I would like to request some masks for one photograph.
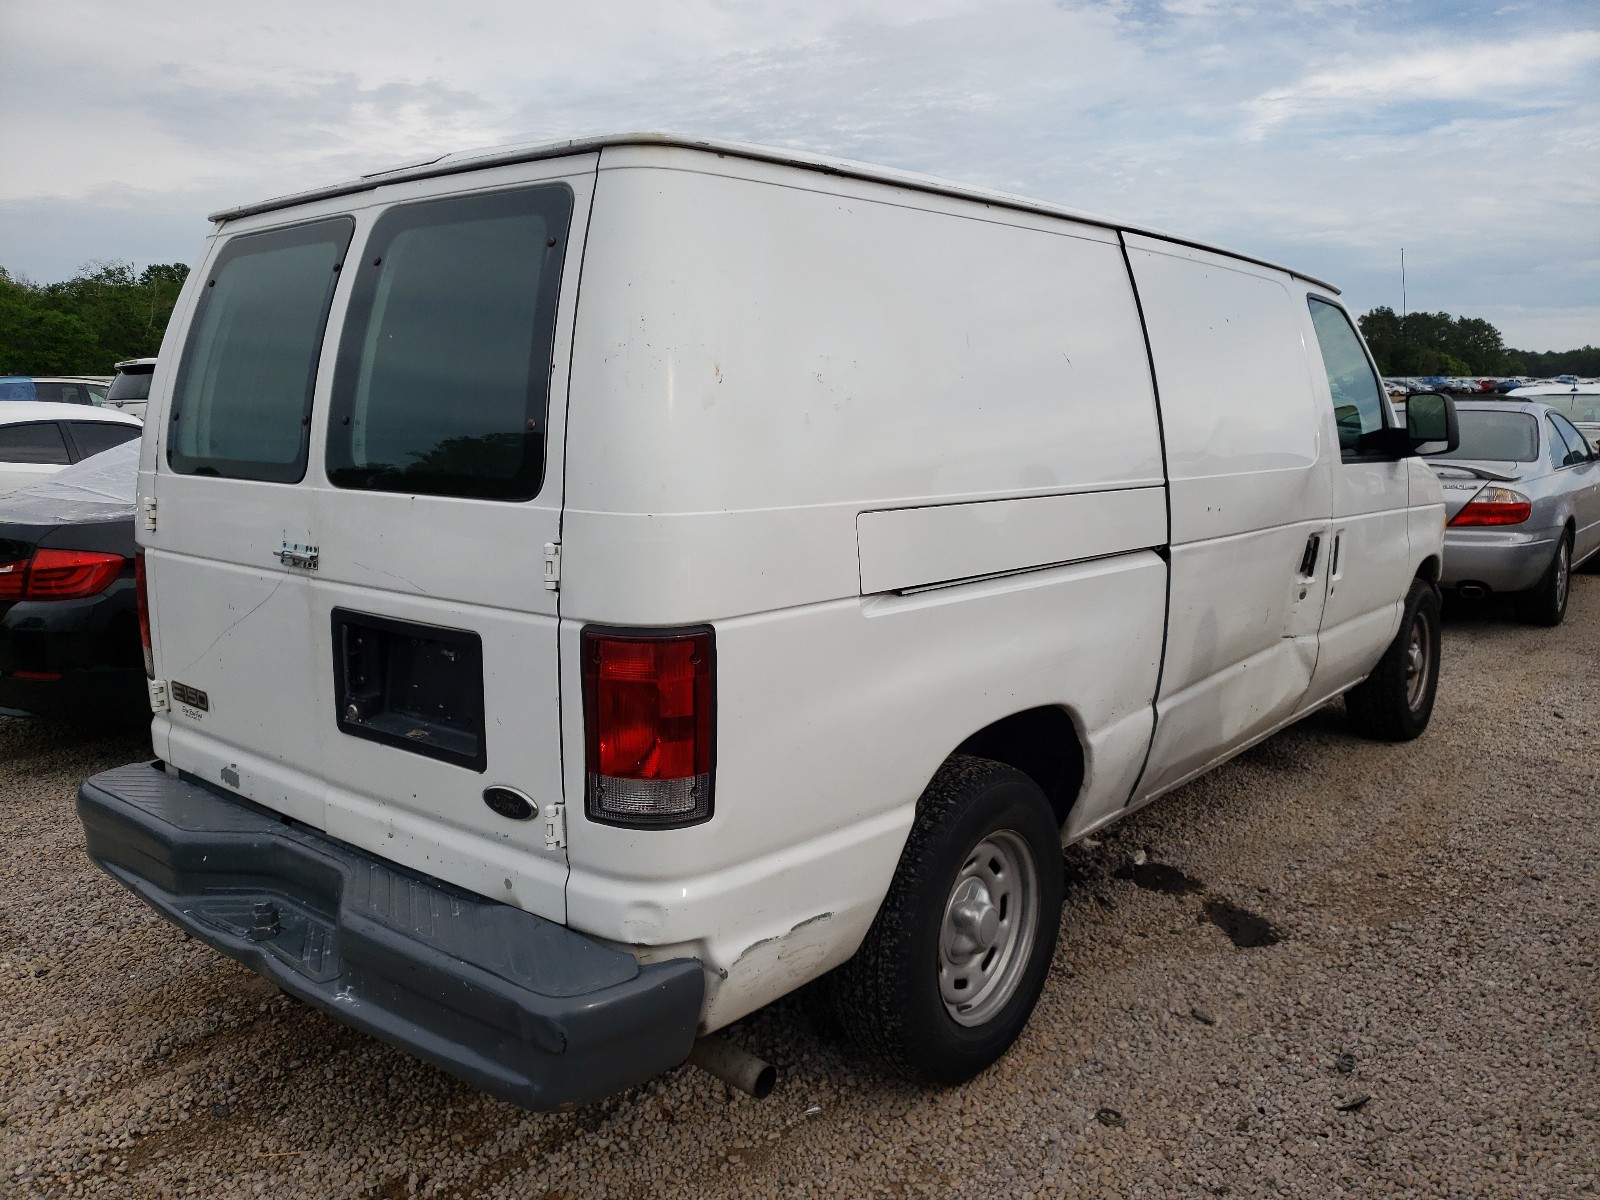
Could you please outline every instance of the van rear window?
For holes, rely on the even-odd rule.
[[[545,186],[421,202],[392,208],[377,220],[359,265],[334,380],[326,460],[330,482],[344,488],[512,500],[531,499],[542,487],[551,360],[561,267],[573,196],[564,185]]]
[[[317,364],[335,283],[355,225],[351,217],[233,237],[221,250],[202,292],[178,369],[170,415],[169,462],[175,472],[277,482],[298,482],[306,471],[309,421]]]

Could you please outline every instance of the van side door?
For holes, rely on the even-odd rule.
[[[1333,513],[1326,601],[1322,617],[1317,672],[1305,701],[1310,707],[1368,674],[1395,634],[1414,569],[1408,530],[1409,468],[1406,460],[1374,452],[1373,438],[1393,421],[1378,373],[1345,309],[1330,298],[1308,292],[1305,303],[1306,341],[1332,466]]]
[[[1125,238],[1146,324],[1162,416],[1171,509],[1170,590],[1167,638],[1150,759],[1134,799],[1146,798],[1177,785],[1285,722],[1297,711],[1314,674],[1323,601],[1331,507],[1329,465],[1320,450],[1318,416],[1299,315],[1302,301],[1287,274],[1138,235]]]

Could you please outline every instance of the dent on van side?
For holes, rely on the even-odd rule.
[[[140,468],[142,582],[157,757],[88,780],[78,804],[93,859],[177,924],[297,995],[498,1095],[537,1109],[587,1103],[689,1059],[771,1086],[703,1038],[822,975],[851,1035],[891,1070],[931,1084],[959,1084],[997,1061],[1021,1031],[1044,984],[1061,916],[1061,847],[1194,777],[1340,695],[1361,731],[1395,741],[1425,730],[1437,684],[1442,495],[1397,424],[1361,339],[1330,286],[1270,264],[1042,204],[786,151],[632,134],[464,156],[222,214],[156,360]]]

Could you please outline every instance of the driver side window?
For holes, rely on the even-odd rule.
[[[1342,457],[1347,459],[1362,454],[1362,438],[1385,427],[1382,389],[1356,333],[1342,309],[1315,297],[1308,297],[1309,306],[1333,403]]]

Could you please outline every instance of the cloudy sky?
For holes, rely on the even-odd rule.
[[[90,260],[193,261],[210,211],[458,149],[616,130],[655,129],[792,146],[989,185],[1150,225],[1287,263],[1341,284],[1354,310],[1400,303],[1400,248],[1406,250],[1409,307],[1487,317],[1520,349],[1548,350],[1600,343],[1600,6],[1592,0],[864,0],[591,0],[276,0],[270,5],[191,0],[0,0],[0,266],[43,283],[68,277]]]

